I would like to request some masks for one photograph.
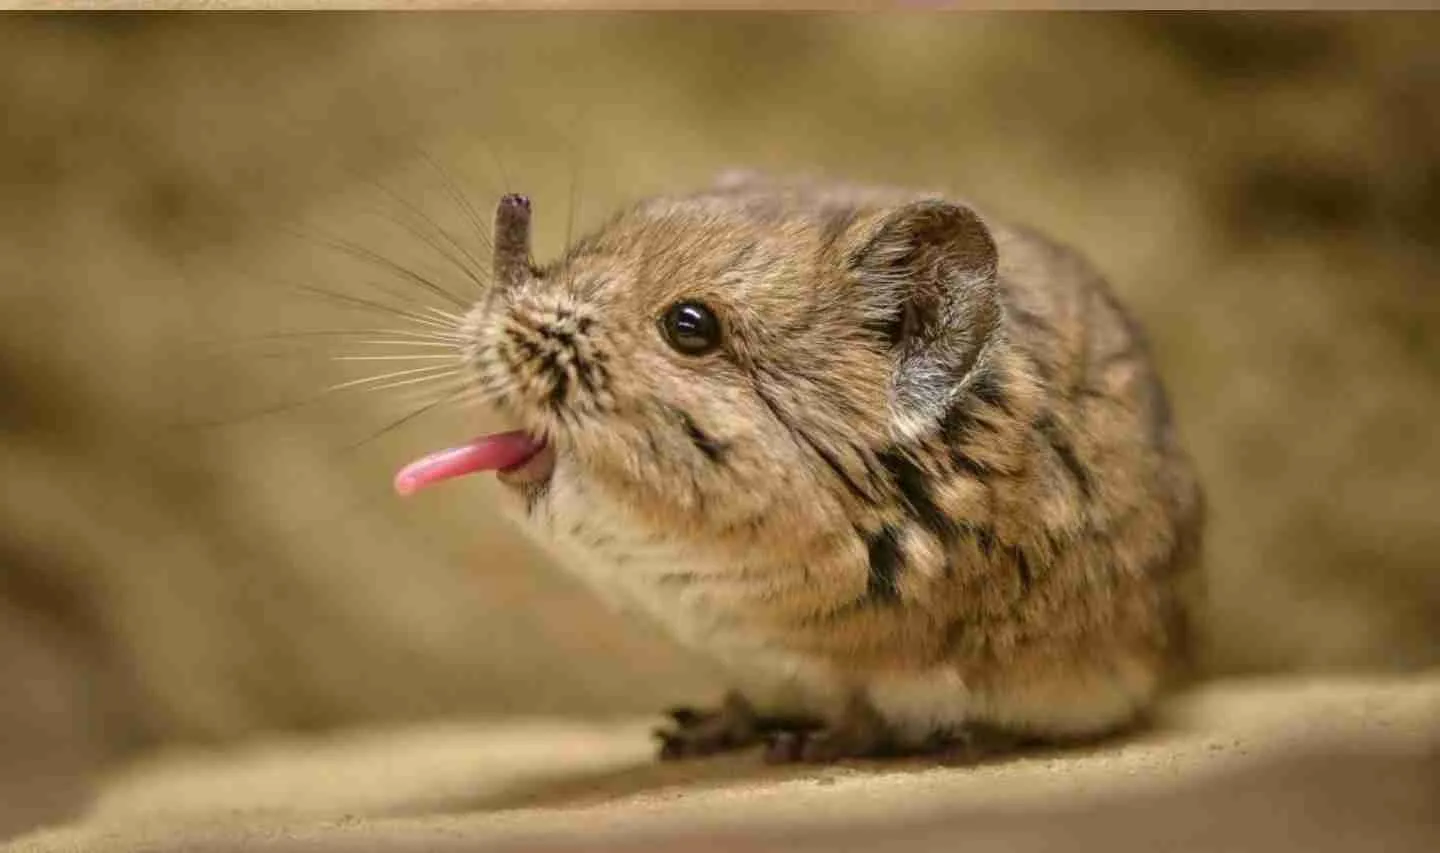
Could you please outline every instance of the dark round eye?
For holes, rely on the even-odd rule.
[[[720,345],[721,331],[719,322],[712,311],[701,302],[683,301],[670,306],[662,317],[661,324],[662,331],[668,343],[676,350],[687,355],[700,355],[711,351]]]

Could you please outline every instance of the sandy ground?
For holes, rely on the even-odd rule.
[[[806,845],[865,847],[866,835],[923,849],[983,837],[1014,850],[1027,848],[1015,832],[1062,832],[1075,841],[1088,830],[1068,824],[1089,819],[1098,833],[1113,832],[1130,818],[1096,821],[1109,810],[1124,809],[1153,824],[1167,808],[1182,810],[1157,828],[1170,839],[1204,797],[1217,798],[1205,831],[1235,832],[1243,819],[1257,845],[1268,830],[1295,848],[1321,849],[1345,841],[1346,832],[1388,832],[1385,850],[1422,849],[1440,838],[1434,806],[1440,803],[1440,678],[1440,672],[1417,678],[1233,682],[1213,685],[1169,705],[1154,728],[1120,742],[1064,752],[1033,753],[969,766],[938,766],[932,762],[880,763],[809,769],[764,768],[753,753],[686,765],[653,764],[646,721],[608,725],[539,721],[453,725],[260,742],[240,749],[159,756],[111,777],[84,821],[20,838],[7,849],[16,851],[244,849],[539,849],[578,845],[661,850],[671,843],[693,849],[728,838],[722,848]],[[1310,838],[1294,824],[1263,825],[1287,808],[1304,812]],[[1246,785],[1270,791],[1262,797],[1238,796]],[[1346,787],[1299,797],[1313,785]],[[1246,816],[1223,820],[1213,816],[1239,810]],[[1190,849],[1204,849],[1192,832]]]

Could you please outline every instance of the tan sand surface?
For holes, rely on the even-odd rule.
[[[752,753],[686,765],[655,765],[644,721],[607,724],[548,721],[449,724],[263,742],[219,752],[160,755],[112,776],[84,821],[19,838],[12,851],[246,849],[429,849],[558,846],[684,843],[686,850],[729,837],[728,849],[787,839],[785,850],[805,841],[866,849],[866,835],[929,849],[983,832],[993,841],[1017,830],[1058,832],[1066,822],[1126,808],[1152,820],[1166,809],[1262,783],[1280,789],[1272,795],[1242,798],[1251,822],[1284,814],[1286,799],[1312,784],[1356,787],[1360,793],[1320,793],[1300,802],[1305,809],[1342,797],[1344,802],[1305,817],[1310,835],[1289,824],[1281,836],[1293,846],[1338,843],[1344,839],[1323,827],[1343,814],[1345,833],[1364,831],[1366,808],[1391,837],[1380,849],[1401,849],[1439,839],[1433,806],[1440,806],[1440,673],[1417,678],[1321,678],[1221,683],[1168,705],[1154,727],[1120,742],[1067,751],[1033,753],[966,766],[916,762],[861,764],[821,768],[765,768]],[[971,816],[951,831],[934,834],[958,813]],[[1357,762],[1379,762],[1372,771],[1341,770]],[[1232,821],[1206,824],[1223,831],[1240,831]],[[1111,834],[1119,827],[1109,820],[1096,825]],[[1259,840],[1264,826],[1241,836]]]

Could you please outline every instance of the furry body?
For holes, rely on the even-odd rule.
[[[1188,633],[1181,593],[1198,549],[1203,502],[1141,334],[1097,275],[1073,253],[1029,231],[982,219],[967,207],[933,195],[846,186],[738,181],[696,195],[648,200],[618,215],[549,267],[515,266],[514,221],[497,224],[497,290],[469,315],[467,360],[492,400],[555,448],[555,469],[546,482],[514,489],[512,508],[528,531],[607,598],[655,617],[686,643],[720,659],[757,706],[793,709],[839,729],[862,707],[891,746],[911,747],[977,723],[1044,737],[1090,736],[1125,725],[1149,705],[1184,654]],[[657,331],[657,316],[678,300],[702,300],[721,318],[725,344],[702,358],[675,352]],[[513,260],[500,270],[502,243]]]

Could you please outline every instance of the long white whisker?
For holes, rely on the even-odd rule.
[[[387,391],[416,384],[446,380],[464,380],[463,376],[458,375],[458,372],[418,377],[369,387],[365,390],[374,392]]]
[[[440,177],[451,198],[469,219],[476,233],[489,249],[491,240],[487,224],[479,214],[448,171],[441,166],[430,153],[422,148],[421,155],[426,162]]]
[[[370,212],[399,225],[412,235],[421,239],[457,268],[483,292],[488,268],[446,229],[431,217],[419,206],[403,196],[378,179],[347,169],[348,173],[357,180],[378,190],[406,211],[419,219],[432,233],[427,233],[416,224],[384,210],[375,209]],[[452,247],[454,252],[436,240],[437,235]]]
[[[467,390],[464,386],[436,386],[432,385],[387,392],[386,399],[395,403],[397,408],[404,408],[415,405],[420,405],[442,398],[446,398],[458,402],[465,397]]]
[[[411,311],[349,294],[340,293],[311,285],[290,283],[290,287],[303,293],[307,293],[359,307],[381,312],[416,324],[437,332],[455,333],[456,322],[445,322]]]
[[[452,401],[463,393],[463,390],[429,403],[392,422],[383,428],[364,439],[351,445],[347,450],[353,450],[440,406]]]
[[[385,328],[350,329],[298,330],[286,332],[280,332],[239,339],[235,343],[257,342],[314,337],[350,337],[364,335],[392,335],[428,342],[440,341],[448,339],[463,340],[465,336],[457,334],[441,334],[407,329]]]
[[[431,306],[426,306],[426,310],[435,315],[450,321],[456,325],[464,321],[464,316]]]
[[[336,361],[386,361],[425,360],[429,361],[438,360],[458,361],[457,357],[452,354],[403,354],[401,355],[340,355],[330,357]]]
[[[457,326],[462,319],[457,315],[445,313],[426,305],[423,310],[438,312],[440,317],[429,316],[423,313],[411,311],[404,311],[398,312],[400,316],[413,322],[431,329],[446,333],[454,333]]]
[[[423,373],[434,374],[437,378],[454,372],[459,368],[449,365],[434,365],[432,366],[415,368],[397,371],[376,376],[366,377],[337,384],[323,390],[328,393],[379,382],[383,382],[391,379]]]
[[[348,342],[352,345],[383,345],[438,348],[456,349],[458,342],[440,341],[402,340],[390,340],[372,339],[370,340],[354,341]]]
[[[379,268],[388,270],[403,279],[407,280],[436,295],[450,303],[462,308],[468,307],[466,303],[454,294],[417,272],[391,259],[372,250],[337,237],[312,235],[308,238]],[[304,238],[306,235],[295,235]]]
[[[428,234],[417,225],[380,211],[373,211],[378,215],[397,223],[408,232],[422,240],[458,269],[483,292],[486,286],[486,266],[446,229],[412,203],[378,181],[368,181],[378,189],[415,216],[419,217],[432,233]]]
[[[455,329],[458,322],[458,318],[454,321],[442,320],[420,314],[408,313],[401,315],[411,321],[428,329],[434,330],[438,333],[451,334],[456,334]]]

